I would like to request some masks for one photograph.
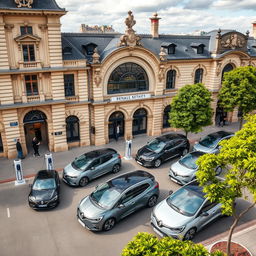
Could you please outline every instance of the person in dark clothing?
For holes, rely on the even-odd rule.
[[[16,142],[16,147],[18,155],[19,160],[20,159],[24,159],[22,147],[19,139],[17,139]]]
[[[121,125],[117,124],[115,132],[115,138],[117,142],[120,135],[120,126]]]
[[[38,149],[39,151],[39,147],[40,143],[36,137],[34,137],[32,141],[32,145],[34,150],[34,154],[32,155],[36,156],[40,156]]]

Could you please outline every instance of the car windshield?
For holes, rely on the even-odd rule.
[[[213,148],[217,145],[220,140],[220,138],[216,136],[209,134],[211,135],[208,135],[200,141],[199,140],[199,144],[200,144],[208,148]]]
[[[43,190],[54,189],[56,188],[56,184],[55,179],[51,178],[47,179],[38,179],[34,182],[33,186],[33,190]]]
[[[90,164],[93,159],[94,158],[89,155],[85,154],[83,155],[82,155],[77,158],[72,162],[72,166],[77,169],[79,170],[83,170]]]
[[[147,146],[150,150],[156,152],[154,153],[158,153],[162,151],[166,144],[166,143],[157,139],[155,139],[153,140],[147,144]]]
[[[168,205],[176,211],[184,215],[189,216],[193,216],[198,210],[203,203],[205,199],[194,191],[188,188],[182,188],[177,191],[167,198],[167,201]]]
[[[109,209],[113,207],[114,203],[115,204],[121,193],[114,187],[107,183],[104,184],[97,187],[97,188],[90,196],[93,202],[94,202],[101,207],[105,209]]]
[[[196,160],[198,159],[198,155],[191,154],[187,154],[187,155],[180,159],[179,162],[182,165],[190,169],[197,169],[198,165],[197,167]]]

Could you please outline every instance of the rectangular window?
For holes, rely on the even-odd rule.
[[[65,93],[65,97],[71,96],[75,96],[74,79],[74,74],[64,74],[64,83]]]
[[[38,95],[38,86],[37,75],[25,75],[25,81],[27,96]]]
[[[0,134],[0,152],[3,152],[3,148],[2,137],[1,132]]]
[[[23,52],[23,56],[24,62],[28,62],[35,61],[35,56],[34,45],[22,45]]]
[[[27,34],[31,34],[32,35],[33,34],[32,27],[33,26],[21,26],[20,29],[21,35]]]

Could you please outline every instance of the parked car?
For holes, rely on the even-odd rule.
[[[107,231],[112,229],[118,221],[138,210],[143,207],[154,207],[157,201],[159,194],[159,185],[154,176],[147,172],[139,170],[133,172],[127,173],[112,179],[96,187],[96,190],[89,195],[82,199],[77,209],[77,218],[81,225],[92,231],[98,231],[102,230]]]
[[[35,177],[32,185],[31,186],[31,190],[28,197],[28,202],[30,207],[34,209],[43,209],[52,208],[56,207],[59,203],[60,193],[60,180],[57,171],[53,170],[40,170]]]
[[[219,143],[223,140],[231,138],[233,135],[234,137],[234,133],[225,131],[217,131],[219,132],[212,133],[206,136],[194,145],[193,150],[196,151],[200,151],[206,153],[219,153]]]
[[[135,158],[137,162],[138,163],[143,166],[148,167],[158,167],[165,161],[177,156],[184,155],[188,153],[190,146],[188,139],[185,136],[181,134],[170,133],[172,134],[168,134],[158,137],[157,137],[148,143],[140,149],[138,151]]]
[[[118,173],[121,168],[121,157],[119,153],[115,150],[110,148],[103,148],[105,149],[100,149],[88,152],[82,155],[77,158],[72,162],[65,167],[63,171],[63,181],[69,184],[75,186],[80,186],[82,187],[88,184],[88,182],[98,177],[110,172],[114,173]]]
[[[169,172],[170,179],[177,183],[181,185],[183,185],[195,179],[196,177],[196,173],[198,169],[196,162],[199,157],[205,154],[204,152],[196,151],[189,153],[183,157],[173,164],[171,166]],[[219,165],[216,169],[216,175],[220,175],[222,171],[222,169]]]
[[[193,181],[182,187],[170,195],[165,199],[156,205],[151,215],[151,224],[155,232],[161,236],[169,236],[177,239],[184,240],[192,240],[197,232],[205,226],[217,218],[222,216],[221,209],[221,204],[217,203],[211,202],[206,198],[204,193],[196,181]]]

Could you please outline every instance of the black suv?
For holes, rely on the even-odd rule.
[[[190,144],[188,140],[184,135],[171,133],[172,134],[168,134],[158,137],[157,137],[148,143],[140,149],[138,151],[135,158],[138,163],[146,167],[159,167],[162,163],[163,162],[171,158],[178,156],[187,154],[190,148]]]

